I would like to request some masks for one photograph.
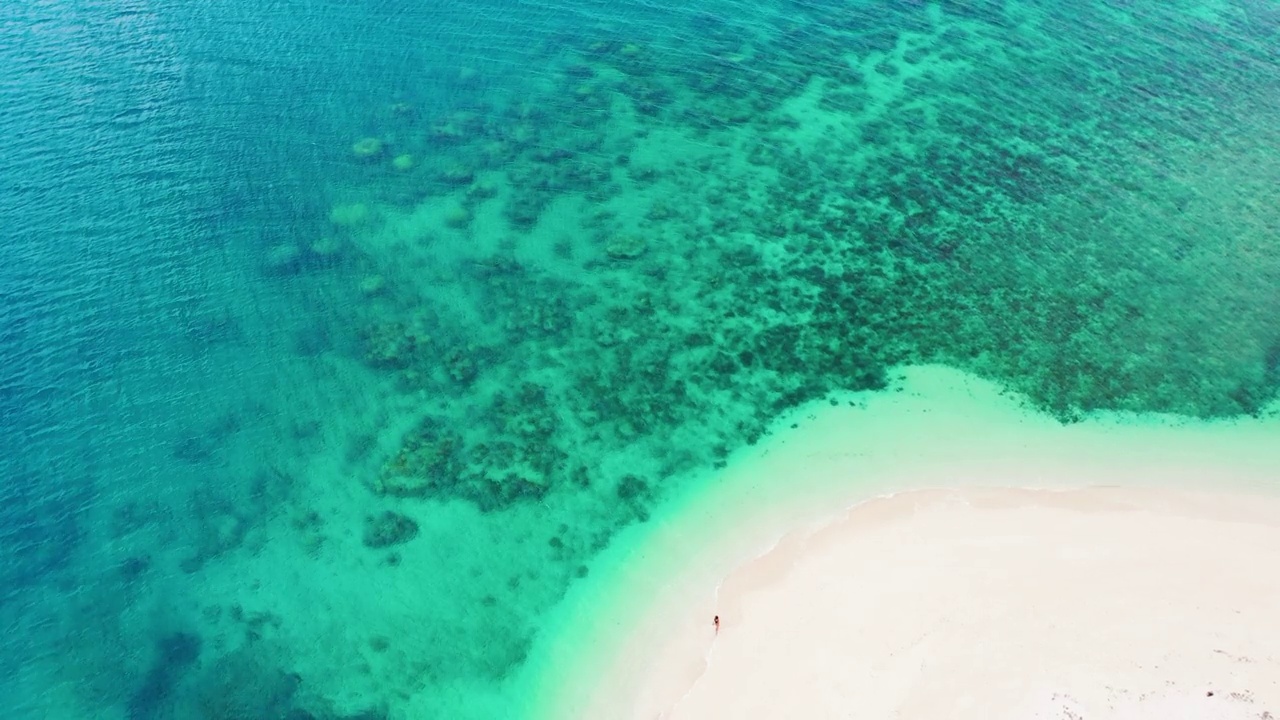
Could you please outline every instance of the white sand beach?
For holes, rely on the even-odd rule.
[[[1280,430],[1275,418],[1204,422],[1165,417],[1102,416],[1066,426],[1027,411],[993,385],[940,367],[906,369],[896,391],[853,396],[854,403],[807,409],[780,422],[778,431],[678,505],[608,550],[587,584],[567,598],[559,626],[538,649],[539,718],[1280,718]]]
[[[663,717],[676,718],[1129,718],[1257,718],[1280,711],[1280,575],[1273,569],[1280,549],[1280,500],[1145,490],[1095,489],[1078,491],[969,490],[910,493],[868,503],[804,541],[781,548],[729,576],[717,599],[723,627],[706,656],[705,667]]]

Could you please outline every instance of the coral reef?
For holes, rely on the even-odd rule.
[[[429,417],[406,438],[399,452],[386,463],[374,483],[374,489],[381,494],[403,497],[455,497],[472,501],[485,510],[500,508],[522,500],[535,500],[544,496],[553,484],[569,480],[562,464],[569,455],[551,443],[541,447],[536,442],[550,440],[558,426],[552,415],[531,409],[507,420],[505,432],[495,429],[491,440],[470,443],[447,429],[450,420],[445,417]]]

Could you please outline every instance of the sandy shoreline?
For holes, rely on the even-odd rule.
[[[604,554],[589,584],[566,600],[561,629],[550,631],[535,684],[539,718],[1073,718],[1260,718],[1280,710],[1280,573],[1268,572],[1280,553],[1280,425],[1273,419],[1204,423],[1112,416],[1066,427],[1027,412],[999,389],[943,368],[908,369],[900,392],[863,395],[854,406],[815,408],[779,422],[785,428],[660,518]],[[717,613],[723,622],[718,636],[710,621]]]
[[[869,502],[805,540],[792,542],[730,575],[718,592],[722,629],[709,645],[704,664],[683,695],[658,713],[668,718],[898,717],[902,718],[1257,717],[1280,713],[1280,577],[1273,569],[1280,546],[1280,499],[1109,488],[1059,492],[1004,489],[912,492]]]

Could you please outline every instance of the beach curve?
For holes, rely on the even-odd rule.
[[[1262,717],[1280,707],[1280,657],[1264,650],[1280,639],[1280,625],[1262,610],[1280,604],[1280,581],[1259,570],[1280,548],[1280,458],[1276,418],[1208,421],[1108,413],[1066,426],[1034,413],[993,384],[945,367],[902,368],[895,387],[812,406],[780,419],[772,435],[607,550],[592,570],[592,579],[573,590],[533,654],[527,681],[537,717],[686,718],[709,717],[1011,717]]]

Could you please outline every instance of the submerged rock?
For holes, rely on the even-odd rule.
[[[643,238],[632,235],[619,235],[611,240],[606,246],[606,252],[611,258],[619,260],[628,260],[638,258],[647,251],[647,243]]]
[[[375,137],[365,137],[352,144],[351,151],[354,157],[359,160],[370,160],[375,159],[382,155],[385,149],[384,143],[379,139]]]
[[[452,162],[445,165],[440,171],[438,175],[439,180],[443,183],[453,185],[466,185],[470,183],[474,180],[474,171],[466,166],[456,162]]]
[[[369,219],[371,214],[369,206],[363,203],[346,203],[334,205],[331,209],[329,216],[329,220],[332,224],[342,228],[353,228],[363,224]]]
[[[383,293],[386,289],[386,285],[385,278],[379,274],[368,275],[361,279],[359,286],[360,293],[370,297]]]
[[[384,548],[407,543],[418,535],[419,527],[416,521],[404,515],[391,511],[386,511],[381,514],[367,518],[363,536],[363,544],[367,547],[375,549]]]
[[[452,228],[463,228],[471,221],[472,217],[471,212],[462,203],[454,201],[444,208],[443,219],[446,225]]]
[[[278,244],[268,249],[263,259],[263,270],[269,274],[276,275],[290,275],[300,269],[303,257],[303,252],[297,244],[287,242]]]
[[[299,676],[276,664],[275,658],[278,654],[254,644],[250,644],[217,659],[207,666],[188,688],[187,695],[177,706],[176,716],[212,720],[236,720],[246,718],[290,717],[297,708],[295,699],[301,681]]]

